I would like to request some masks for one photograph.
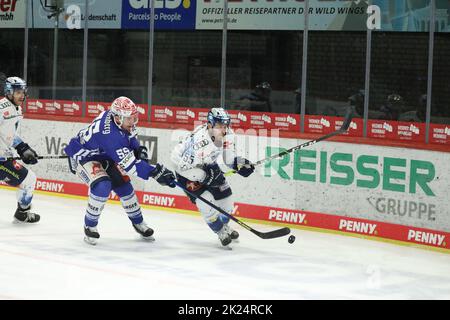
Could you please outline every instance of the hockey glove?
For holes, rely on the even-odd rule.
[[[162,165],[158,164],[157,163],[154,169],[150,174],[157,182],[163,186],[168,186],[175,189],[176,184],[175,186],[174,180],[176,179],[175,176],[172,171],[171,171],[167,169]]]
[[[38,161],[37,157],[38,157],[37,153],[27,144],[23,142],[21,142],[15,147],[22,161],[26,164],[36,164]]]
[[[139,148],[134,150],[134,154],[136,158],[136,159],[141,160],[147,161],[148,159],[148,149],[144,146],[139,146]]]
[[[225,182],[225,178],[222,171],[221,170],[217,164],[213,164],[211,165],[207,165],[202,169],[205,171],[206,175],[202,182],[201,183],[208,186],[214,186],[221,185]]]
[[[244,177],[247,177],[253,173],[255,169],[254,165],[248,160],[244,158],[240,157],[235,157],[233,167],[233,169],[237,171],[238,174]]]

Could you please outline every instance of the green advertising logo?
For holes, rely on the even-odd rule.
[[[278,159],[265,163],[264,177],[272,177],[272,168],[282,179],[313,182],[328,183],[332,185],[350,186],[356,184],[357,187],[371,189],[382,188],[382,190],[416,194],[420,188],[427,196],[436,196],[428,184],[435,179],[435,167],[432,162],[426,161],[368,155],[361,155],[357,156],[347,153],[336,152],[331,154],[325,151],[318,152],[314,150],[297,150]],[[266,157],[285,151],[287,149],[281,148],[266,147]],[[288,166],[292,159],[292,171]]]

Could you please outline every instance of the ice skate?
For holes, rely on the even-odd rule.
[[[231,240],[238,240],[239,236],[239,233],[231,228],[228,224],[229,223],[225,224],[223,225],[225,226],[223,226],[225,230],[228,234],[230,236]]]
[[[97,227],[92,227],[84,226],[84,231],[85,235],[84,240],[85,242],[91,245],[96,245],[98,240],[100,237],[99,233],[98,232]]]
[[[14,215],[14,218],[13,223],[35,223],[39,221],[41,216],[32,212],[31,211],[31,206],[25,209],[21,208],[19,204]]]
[[[154,241],[155,240],[153,236],[154,230],[147,226],[148,225],[144,222],[139,223],[141,224],[132,224],[137,233],[139,233],[143,239],[150,241]]]
[[[224,225],[221,230],[217,232],[218,237],[222,245],[226,247],[227,246],[231,243],[232,240],[226,229],[225,225]]]

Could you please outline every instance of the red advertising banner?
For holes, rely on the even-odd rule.
[[[343,123],[343,117],[338,117],[315,115],[305,115],[305,133],[318,133],[324,135],[335,131],[340,129]],[[347,136],[362,137],[363,135],[363,118],[353,118],[348,131],[342,134]]]
[[[248,112],[249,122],[249,127],[257,129],[276,129],[284,131],[289,131],[300,132],[300,115],[294,114],[268,113],[258,112]]]
[[[175,123],[184,124],[195,124],[193,123],[199,119],[199,113],[204,109],[196,108],[177,107],[159,106],[152,106],[151,115],[151,121],[154,122]]]
[[[345,132],[341,134],[345,136],[358,137],[362,137],[364,129],[363,120],[362,118],[353,118],[351,122],[349,128],[346,132]],[[336,118],[334,121],[335,125],[334,127],[334,131],[339,130],[342,126],[343,122],[343,118]]]
[[[317,115],[306,115],[305,118],[305,132],[308,133],[316,133],[325,134],[330,133],[334,131],[334,124],[332,118],[333,117],[328,117]]]
[[[426,132],[426,127],[425,123],[411,122],[397,122],[397,139],[402,140],[420,142],[425,142]]]
[[[450,125],[434,124],[430,123],[430,134],[429,139],[430,143],[443,144],[450,145]]]
[[[66,100],[56,100],[34,99],[28,99],[26,102],[26,112],[30,113],[39,114],[57,115],[74,116],[82,116],[82,103]]]
[[[139,118],[140,121],[147,121],[148,119],[148,105],[146,104],[136,104],[138,110]]]
[[[227,110],[232,119],[232,126],[235,128],[241,128],[246,129],[250,128],[259,129],[277,129],[286,131],[300,132],[300,115],[294,114],[271,113],[257,112],[246,111],[238,110]]]
[[[232,120],[232,127],[245,129],[249,128],[260,129],[277,129],[289,131],[300,131],[300,116],[292,114],[267,113],[259,112],[253,112],[237,110],[228,110],[229,113]],[[152,106],[151,121],[158,122],[189,124],[193,124],[197,122],[206,122],[209,109],[197,108],[176,107],[158,106]]]
[[[66,100],[58,100],[32,99],[28,99],[26,106],[26,112],[34,114],[60,115],[77,116],[82,116],[82,103]],[[102,112],[109,109],[110,103],[100,102],[87,102],[87,108],[86,115],[89,117],[96,117]],[[140,120],[147,120],[148,105],[144,104],[137,104],[138,111]]]
[[[292,132],[300,132],[300,115],[294,114],[254,112],[242,110],[228,110],[232,120],[232,127],[236,129],[257,129],[278,130]],[[425,142],[426,132],[426,127],[425,123],[409,122],[402,122],[373,119],[369,119],[367,126],[367,137],[398,141]],[[209,109],[165,106],[152,106],[150,121],[177,124],[197,124],[206,122]],[[30,99],[26,100],[26,112],[32,114],[39,114],[82,117],[83,111],[81,102],[65,100]],[[314,115],[305,115],[305,133],[314,133],[323,135],[338,130],[342,125],[343,117],[337,117]],[[430,124],[430,143],[445,145],[450,145],[450,125]],[[109,109],[110,102],[87,102],[85,116],[95,118],[102,112]],[[351,137],[363,137],[363,118],[353,118],[348,131],[342,134]],[[140,121],[147,121],[149,109],[147,104],[137,104]]]
[[[291,225],[298,225],[321,229],[332,230],[340,232],[357,234],[370,237],[389,239],[397,241],[406,242],[435,247],[441,248],[450,249],[450,233],[446,232],[408,226],[371,220],[333,215],[329,214],[279,208],[259,206],[250,204],[239,203],[235,203],[236,209],[235,213],[238,217],[245,218],[276,222]]]
[[[77,102],[65,100],[59,100],[31,99],[27,99],[26,112],[34,114],[60,115],[73,116],[82,116],[82,102]],[[110,103],[100,102],[87,102],[86,116],[91,117],[97,117],[102,112],[109,109]],[[148,104],[137,104],[137,107],[139,115],[139,119],[145,121],[147,120],[148,108]]]
[[[96,117],[102,112],[109,109],[110,103],[98,102],[87,102],[86,105],[86,116],[89,117]]]
[[[375,138],[384,138],[392,140],[398,140],[420,142],[425,142],[426,131],[426,127],[424,123],[399,122],[395,121],[381,120],[374,120],[368,119],[368,137]]]

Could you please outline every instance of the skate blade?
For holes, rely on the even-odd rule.
[[[92,238],[85,236],[84,239],[84,241],[88,244],[95,246],[97,243],[97,239],[93,238]]]
[[[13,224],[22,225],[33,225],[40,221],[37,221],[33,222],[25,221],[18,220],[17,218],[14,218],[12,222]]]
[[[233,249],[232,245],[231,247],[232,243],[233,242],[231,242],[226,245],[223,245],[219,240],[219,244],[220,248],[223,248],[221,249],[229,251]]]
[[[152,236],[147,237],[141,236],[141,240],[142,239],[149,242],[154,242],[155,240],[156,239]]]

